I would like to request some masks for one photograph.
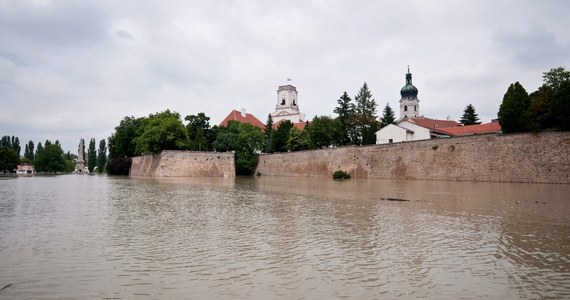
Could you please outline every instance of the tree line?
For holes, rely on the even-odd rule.
[[[42,143],[38,141],[37,146],[31,139],[24,147],[24,152],[23,157],[20,156],[21,150],[20,142],[18,137],[5,135],[0,139],[0,172],[5,173],[9,173],[14,172],[18,164],[33,164],[36,172],[51,173],[66,173],[73,172],[75,168],[75,161],[78,156],[69,152],[64,153],[58,140],[52,143],[49,139]],[[106,159],[106,155],[105,140],[101,140],[98,155],[90,145],[87,157],[87,162],[90,173],[97,166],[100,172],[105,169]],[[95,140],[91,139],[94,145]]]
[[[543,73],[543,84],[535,91],[529,94],[518,81],[510,85],[505,94],[499,109],[498,115],[501,126],[504,133],[526,132],[530,131],[535,132],[546,130],[570,130],[570,72],[565,70],[562,66]]]

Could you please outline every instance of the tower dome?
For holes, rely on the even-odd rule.
[[[400,93],[402,98],[416,98],[418,94],[418,90],[412,83],[412,75],[409,71],[409,67],[408,69],[408,73],[406,75],[406,85],[401,89]]]

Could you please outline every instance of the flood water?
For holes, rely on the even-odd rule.
[[[414,299],[570,299],[570,185],[555,185],[422,181],[354,180],[342,182],[324,179],[291,178],[179,179],[136,179],[81,175],[0,178],[0,299],[343,299]]]

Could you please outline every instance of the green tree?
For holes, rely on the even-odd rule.
[[[272,140],[272,147],[275,152],[287,152],[287,142],[289,139],[289,134],[292,127],[294,126],[292,122],[288,120],[280,122],[277,128],[273,133]]]
[[[528,129],[532,131],[537,132],[546,129],[553,128],[554,124],[553,116],[551,110],[551,102],[554,97],[554,93],[551,87],[545,84],[543,84],[538,90],[534,92],[529,95],[530,99],[530,103],[527,111],[523,114],[523,118],[527,119],[528,125]]]
[[[25,146],[25,150],[24,157],[31,161],[35,160],[34,159],[34,145],[33,141],[30,140]]]
[[[217,138],[213,145],[216,151],[235,151],[236,174],[241,175],[251,175],[257,165],[258,159],[258,154],[262,149],[264,145],[264,136],[263,131],[259,128],[250,124],[233,121],[229,121],[227,126],[219,126]]]
[[[0,172],[4,173],[9,172],[11,172],[16,169],[16,168],[20,161],[19,156],[14,149],[10,148],[11,147],[0,146]]]
[[[463,115],[460,120],[460,122],[464,125],[474,125],[481,124],[480,120],[477,113],[475,111],[475,107],[471,104],[469,104],[465,109]]]
[[[526,91],[519,82],[510,85],[504,96],[498,112],[499,122],[503,132],[508,133],[526,131],[528,128],[528,123],[524,118],[524,113],[528,108],[530,104],[530,98]]]
[[[564,67],[559,67],[557,68],[553,68],[549,71],[543,73],[543,79],[546,85],[549,86],[553,91],[556,95],[558,91],[561,87],[564,82],[569,82],[570,80],[570,71],[566,71]]]
[[[97,157],[97,168],[99,173],[102,173],[105,167],[107,160],[107,151],[105,139],[101,139],[99,143],[99,147]]]
[[[119,157],[108,161],[108,162],[106,166],[107,173],[110,175],[129,175],[129,173],[132,163],[132,158],[128,157]]]
[[[87,166],[90,174],[91,173],[92,173],[97,163],[96,144],[95,139],[91,138],[89,143],[87,155]]]
[[[552,106],[554,126],[559,130],[567,131],[570,130],[570,81],[566,81],[561,84],[552,101],[551,108]]]
[[[19,157],[21,149],[20,145],[19,138],[15,136],[10,136],[6,135],[1,138],[0,143],[0,147],[4,147],[9,148],[15,151]]]
[[[308,131],[309,139],[312,147],[317,149],[330,147],[342,144],[342,134],[340,121],[333,119],[328,116],[315,116],[311,122],[308,128],[304,129]]]
[[[372,94],[368,87],[366,82],[365,82],[355,97],[356,106],[355,107],[355,122],[356,128],[358,132],[358,140],[357,144],[365,145],[370,143],[374,138],[370,138],[370,133],[372,129],[378,127],[376,119],[377,119],[376,113],[377,105],[375,101],[372,97]]]
[[[115,159],[121,157],[129,157],[136,156],[135,145],[133,141],[139,134],[141,130],[142,125],[144,118],[134,118],[133,116],[129,117],[127,116],[122,119],[119,125],[115,127],[115,131],[108,140],[109,159]]]
[[[43,151],[44,148],[41,143],[42,142],[38,142],[37,148],[34,156],[35,157]]]
[[[206,116],[205,113],[201,112],[196,115],[189,115],[185,117],[185,120],[189,122],[186,126],[188,132],[189,142],[189,149],[195,151],[208,151],[212,149],[211,144],[212,141],[208,138],[211,129],[209,123],[210,117]]]
[[[185,149],[188,144],[188,133],[185,127],[181,121],[178,113],[167,110],[163,112],[149,115],[149,117],[143,121],[143,125],[140,129],[142,133],[132,141],[135,143],[135,152],[139,154],[157,154],[164,150],[178,150]]]
[[[274,123],[271,114],[268,114],[267,123],[266,121],[264,132],[265,137],[265,141],[264,152],[267,153],[273,153],[274,151],[272,147],[273,127]]]
[[[291,151],[298,151],[311,149],[311,145],[310,140],[308,134],[306,130],[301,130],[295,127],[292,127],[289,134],[289,139],[287,143],[287,148]]]
[[[35,169],[39,172],[46,172],[51,173],[64,172],[66,169],[66,163],[65,163],[63,151],[59,145],[48,143],[48,145],[44,147],[42,151],[37,154],[34,164]]]
[[[386,126],[395,122],[395,114],[391,107],[390,108],[389,103],[387,103],[383,110],[383,115],[380,120],[380,124],[379,126],[380,128],[384,128]]]
[[[338,105],[333,111],[338,115],[337,119],[340,125],[340,145],[347,145],[353,143],[356,139],[356,135],[354,130],[355,110],[355,106],[351,99],[345,91],[337,101]]]

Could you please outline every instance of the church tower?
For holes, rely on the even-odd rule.
[[[284,119],[289,120],[294,123],[300,122],[304,122],[305,120],[304,114],[300,113],[298,102],[298,93],[295,86],[290,85],[284,85],[278,87],[277,94],[277,102],[275,111],[271,114],[274,124]]]
[[[418,93],[418,89],[412,85],[412,75],[409,70],[409,65],[408,68],[408,72],[406,75],[406,85],[402,88],[400,92],[401,96],[400,103],[400,119],[407,118],[419,117],[419,100],[417,97]]]

